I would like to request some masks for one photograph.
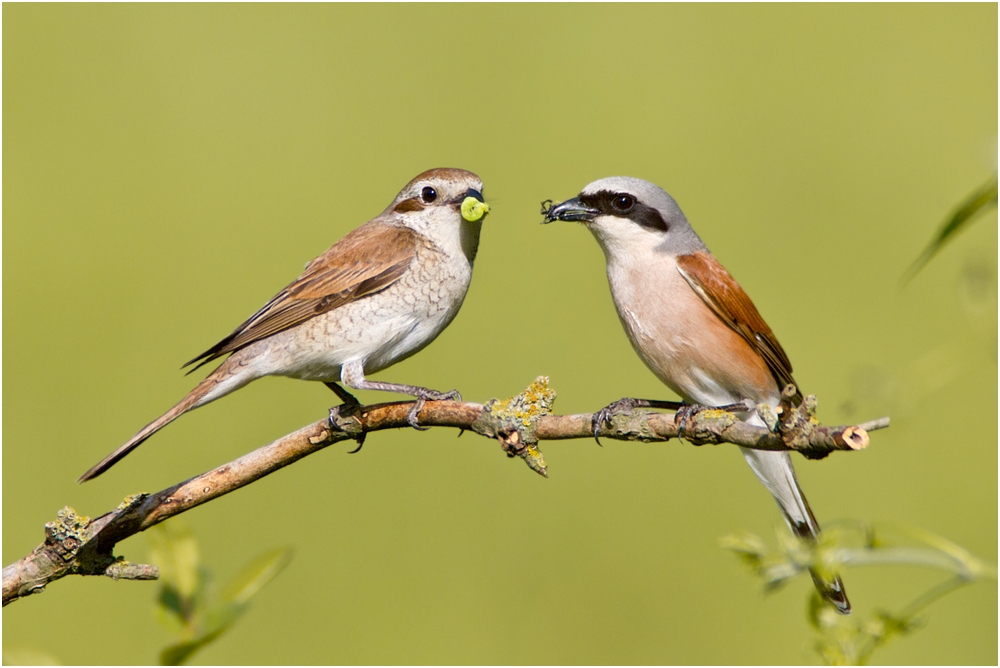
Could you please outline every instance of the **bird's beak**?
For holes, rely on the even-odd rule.
[[[460,210],[463,218],[470,222],[480,221],[490,210],[490,206],[486,204],[480,191],[470,188],[466,192],[460,199]]]
[[[564,221],[587,222],[593,221],[599,214],[600,212],[583,204],[579,198],[574,198],[555,205],[549,200],[543,201],[541,212],[544,216],[543,225],[557,220]]]

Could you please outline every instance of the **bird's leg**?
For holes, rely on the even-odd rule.
[[[612,417],[617,413],[631,411],[638,407],[642,407],[677,410],[683,406],[682,402],[633,398],[623,398],[603,408],[595,414],[592,423],[592,431],[596,442],[600,445],[599,436],[601,428],[605,425],[610,426]]]
[[[433,401],[450,400],[461,401],[462,397],[457,390],[442,392],[419,386],[372,381],[367,380],[364,376],[362,363],[357,361],[342,366],[341,378],[344,383],[353,389],[362,390],[376,390],[392,392],[414,396],[416,400],[407,415],[407,422],[414,428],[418,430],[425,430],[428,428],[419,426],[417,416],[427,400]]]
[[[332,381],[323,383],[336,394],[344,404],[337,406],[329,408],[329,417],[328,419],[331,430],[343,431],[339,424],[339,419],[347,416],[356,414],[357,410],[360,406],[360,402],[352,395],[335,382]],[[366,436],[366,432],[362,432],[356,439],[358,446],[353,450],[348,452],[350,454],[357,453],[363,447]]]
[[[417,416],[428,400],[435,401],[450,400],[461,401],[462,397],[458,391],[441,392],[419,386],[371,381],[364,381],[364,386],[351,386],[355,389],[363,389],[380,390],[415,396],[416,400],[407,415],[407,421],[412,427],[418,430],[427,430],[429,427],[421,427],[418,422]]]
[[[323,383],[336,394],[346,406],[359,406],[360,404],[356,397],[348,392],[337,383],[332,381]]]

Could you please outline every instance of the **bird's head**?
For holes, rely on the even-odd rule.
[[[490,209],[482,196],[483,186],[481,179],[475,174],[465,170],[450,168],[438,168],[423,172],[408,183],[400,192],[385,212],[393,219],[434,241],[447,250],[451,248],[453,243],[458,243],[470,260],[474,258],[478,244],[480,225]]]
[[[706,249],[704,244],[693,230],[674,199],[661,188],[652,183],[637,178],[616,176],[602,179],[588,184],[578,196],[559,204],[543,203],[544,224],[557,220],[581,222],[591,230],[609,259],[636,254],[641,248],[677,255]]]

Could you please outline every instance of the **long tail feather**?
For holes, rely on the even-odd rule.
[[[820,527],[798,483],[790,457],[787,452],[763,451],[741,448],[750,466],[756,475],[775,498],[793,532],[801,538],[816,542],[820,533]],[[848,614],[852,611],[840,576],[827,577],[811,568],[811,574],[817,590],[841,613]]]
[[[238,364],[230,364],[229,359],[214,371],[172,408],[164,414],[144,427],[128,441],[95,465],[79,478],[78,482],[82,483],[97,477],[106,471],[158,431],[185,413],[223,396],[243,386],[252,380],[253,376],[241,370]]]
[[[106,471],[159,430],[192,408],[193,404],[188,401],[190,395],[163,415],[144,427],[128,441],[91,468],[79,478],[78,482],[82,483],[97,477]]]

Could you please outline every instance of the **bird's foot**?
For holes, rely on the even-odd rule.
[[[414,388],[418,390],[414,393],[416,400],[407,415],[407,423],[416,430],[423,431],[430,428],[420,426],[418,420],[418,415],[425,405],[426,401],[440,401],[447,400],[462,401],[461,395],[456,389],[448,392],[440,392],[424,388]]]
[[[345,425],[353,420],[360,424],[359,416],[361,404],[355,399],[353,402],[347,401],[343,404],[331,407],[328,414],[328,422],[331,431],[338,431],[342,433],[346,431]],[[358,445],[355,449],[348,453],[353,454],[361,450],[364,444],[367,432],[361,432],[355,439]]]
[[[719,411],[723,411],[731,413],[743,413],[754,410],[750,402],[744,401],[720,406],[708,406],[697,404],[682,403],[676,410],[675,417],[675,423],[677,426],[677,434],[678,438],[682,438],[688,427],[688,422],[693,419],[699,413],[710,410]]]
[[[618,413],[633,411],[637,406],[637,400],[630,398],[623,398],[606,406],[595,413],[592,422],[592,430],[593,436],[598,445],[602,445],[599,439],[599,435],[602,427],[606,425],[610,427],[613,416]]]
[[[600,431],[604,425],[611,426],[611,421],[615,414],[629,412],[639,408],[657,408],[675,410],[683,406],[682,402],[659,400],[652,400],[633,398],[623,398],[603,408],[595,414],[592,423],[592,432],[596,442],[600,445],[599,436]]]
[[[679,439],[683,437],[688,425],[688,421],[694,418],[698,413],[709,409],[709,407],[696,404],[688,404],[686,403],[678,408],[675,414],[675,423],[677,426],[677,435]]]

